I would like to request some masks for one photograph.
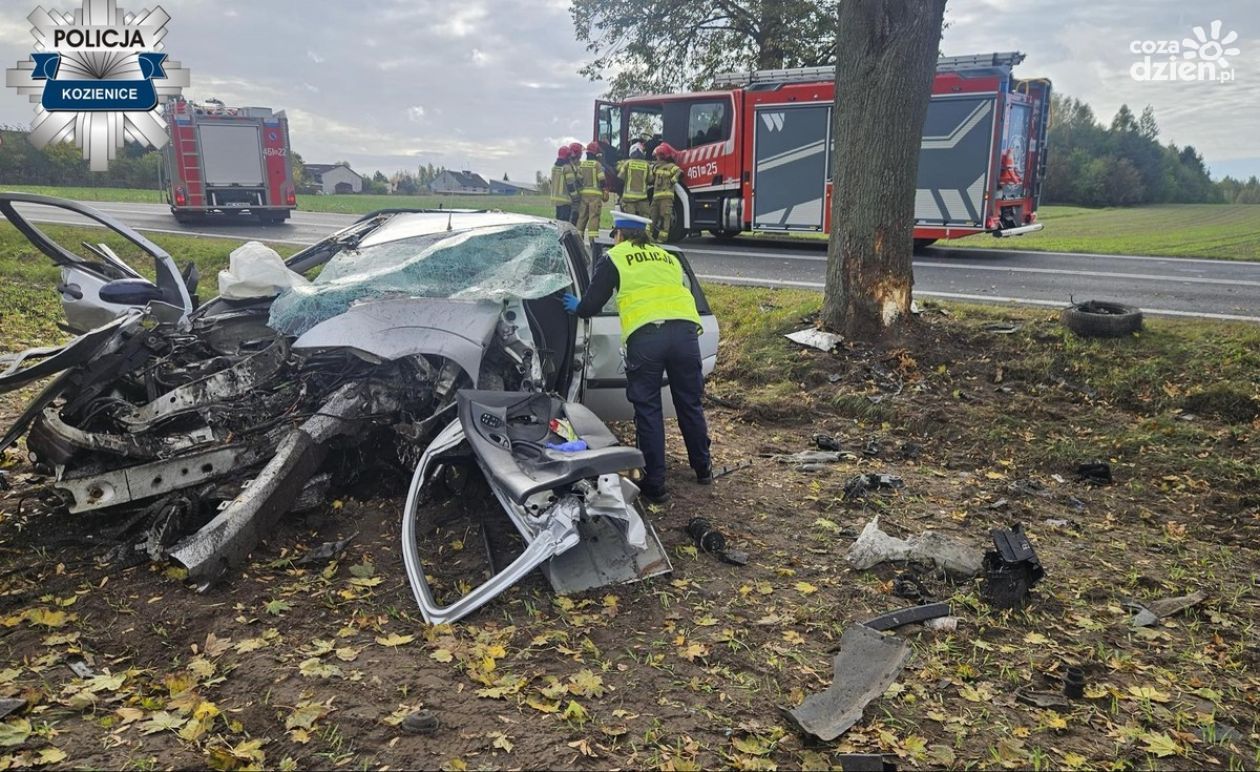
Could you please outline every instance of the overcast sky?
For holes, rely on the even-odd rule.
[[[168,56],[191,70],[191,98],[217,97],[232,105],[262,105],[287,110],[294,148],[310,163],[347,160],[359,171],[410,169],[427,162],[527,180],[551,163],[556,145],[569,138],[590,139],[592,104],[603,88],[577,74],[587,54],[574,37],[566,0],[383,0],[370,3],[317,0],[234,1],[163,0],[159,3],[172,17],[165,42]],[[950,1],[942,50],[948,55],[1018,49],[1028,54],[1017,75],[1050,77],[1056,90],[1085,100],[1107,122],[1122,102],[1139,112],[1146,103],[1154,107],[1163,140],[1197,147],[1216,176],[1260,174],[1260,0],[954,0]],[[1239,55],[1228,58],[1236,74],[1234,82],[1140,82],[1131,77],[1130,67],[1142,57],[1129,51],[1134,41],[1180,41],[1219,18],[1222,37],[1236,31]],[[32,40],[26,18],[36,0],[4,0],[0,14],[0,69],[30,56]],[[0,96],[0,124],[30,124],[32,105],[8,88]],[[135,11],[155,4],[140,0],[119,0],[122,8]],[[48,7],[70,10],[74,0],[40,0]]]

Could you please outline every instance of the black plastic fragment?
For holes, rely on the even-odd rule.
[[[1108,485],[1114,482],[1110,465],[1105,462],[1095,461],[1080,464],[1077,469],[1077,476],[1079,480],[1095,485]]]
[[[913,623],[919,623],[932,619],[950,615],[950,605],[941,601],[937,603],[925,604],[901,609],[881,615],[862,623],[867,627],[882,632]]]
[[[897,768],[895,762],[888,760],[885,756],[878,754],[862,754],[852,753],[850,754],[839,754],[836,758],[843,772],[896,772]]]
[[[983,594],[987,601],[996,608],[1005,609],[1021,607],[1026,602],[1030,588],[1043,578],[1045,573],[1033,548],[1023,531],[1021,524],[1015,524],[1009,529],[994,529],[990,532],[995,549],[985,553],[984,562],[986,578]]]
[[[842,449],[840,442],[830,435],[822,434],[815,434],[812,438],[818,448],[827,451],[841,451]]]

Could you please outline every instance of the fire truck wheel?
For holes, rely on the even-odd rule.
[[[678,243],[686,234],[683,224],[683,203],[676,194],[674,197],[673,218],[670,228],[664,240],[668,243]]]
[[[709,229],[709,233],[716,239],[726,241],[733,239],[739,235],[741,231],[735,230],[729,230]]]
[[[173,216],[177,223],[184,224],[190,224],[197,221],[196,215],[184,212],[172,212]]]
[[[919,239],[914,239],[913,246],[914,251],[919,251],[935,243],[938,239],[926,238]]]
[[[1069,306],[1062,311],[1061,320],[1066,327],[1081,337],[1123,337],[1139,331],[1142,327],[1143,315],[1139,309],[1117,303],[1101,301],[1090,301]]]

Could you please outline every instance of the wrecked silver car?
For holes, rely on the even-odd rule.
[[[113,557],[121,561],[171,560],[187,568],[190,580],[205,587],[242,562],[282,515],[324,502],[345,468],[385,467],[399,476],[414,472],[403,516],[403,554],[417,600],[429,622],[453,621],[473,611],[538,566],[562,594],[668,572],[670,563],[651,526],[640,514],[630,472],[643,464],[637,449],[620,446],[602,421],[629,418],[616,309],[587,321],[565,314],[558,296],[565,290],[580,294],[589,282],[590,256],[577,231],[562,222],[500,212],[386,211],[375,213],[284,260],[253,243],[219,276],[220,296],[200,305],[196,268],[178,269],[170,255],[125,225],[81,204],[42,196],[0,193],[0,212],[61,269],[59,288],[68,328],[82,333],[63,346],[29,350],[0,360],[0,391],[51,378],[0,440],[6,448],[24,435],[31,460],[48,478],[54,506],[83,516],[84,528],[107,528],[122,540]],[[458,457],[473,463],[527,546],[509,566],[451,605],[438,605],[425,578],[415,520],[434,491],[431,482]],[[93,220],[153,265],[130,266],[105,243],[67,250],[37,227],[33,209],[67,211]],[[688,266],[687,273],[705,325],[701,343],[707,374],[716,362],[717,325]],[[575,452],[556,448],[566,434],[583,438],[587,448]]]

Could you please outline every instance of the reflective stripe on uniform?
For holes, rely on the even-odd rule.
[[[653,179],[655,191],[659,194],[663,190],[672,190],[674,185],[681,175],[681,170],[677,165],[670,161],[658,163],[653,171]]]
[[[620,198],[624,201],[637,201],[646,200],[649,178],[651,171],[650,163],[641,159],[627,159],[618,164],[618,176],[624,182],[623,192]]]
[[[587,159],[582,161],[578,166],[579,182],[579,192],[583,195],[601,195],[603,179],[602,165],[596,160]]]
[[[700,319],[692,293],[685,284],[685,274],[679,261],[665,249],[649,244],[640,246],[624,240],[606,253],[620,276],[617,298],[623,340],[628,340],[631,334],[644,325],[653,322],[676,319],[688,320],[700,325]]]
[[[556,204],[565,204],[570,203],[571,199],[568,186],[572,176],[571,166],[567,163],[554,166],[551,171],[550,190],[550,200]]]

